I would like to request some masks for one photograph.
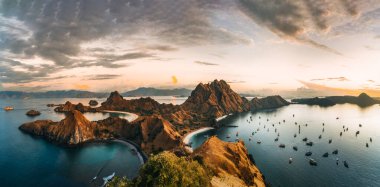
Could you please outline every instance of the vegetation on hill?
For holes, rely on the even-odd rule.
[[[157,186],[161,187],[174,186],[181,186],[185,187],[190,186],[198,186],[205,187],[210,186],[211,175],[207,169],[206,169],[196,161],[188,160],[182,157],[181,158],[170,152],[165,151],[157,155],[152,156],[148,161],[141,169],[139,173],[139,176],[132,180],[129,180],[125,178],[115,178],[106,186],[111,187],[116,187],[139,186]]]

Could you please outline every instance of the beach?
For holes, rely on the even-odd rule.
[[[188,146],[192,137],[200,133],[204,132],[215,129],[212,127],[204,127],[199,129],[198,129],[191,132],[185,135],[183,139],[183,143],[185,144],[185,148],[190,152],[193,152],[193,149],[192,148]]]

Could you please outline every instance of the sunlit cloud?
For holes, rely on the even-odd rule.
[[[371,96],[376,97],[380,97],[380,90],[376,89],[364,88],[366,89],[351,89],[345,88],[331,87],[323,85],[308,82],[302,81],[298,81],[301,83],[307,87],[307,88],[318,91],[322,91],[331,95],[352,95],[356,96],[362,93],[365,93]]]

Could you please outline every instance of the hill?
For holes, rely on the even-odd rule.
[[[183,88],[175,89],[160,89],[149,87],[142,87],[137,89],[122,93],[121,95],[123,96],[130,97],[135,97],[140,96],[138,97],[145,96],[181,96],[186,97],[190,95],[191,91],[191,90]]]

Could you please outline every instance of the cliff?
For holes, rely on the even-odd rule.
[[[73,110],[66,113],[67,117],[59,122],[55,122],[48,120],[41,120],[21,125],[19,128],[23,131],[34,135],[41,136],[49,140],[59,144],[72,146],[89,141],[113,139],[117,138],[126,139],[133,141],[141,147],[146,153],[150,153],[165,150],[170,150],[175,148],[180,145],[180,136],[173,128],[172,124],[158,115],[146,116],[139,117],[139,118],[131,123],[127,120],[116,117],[110,117],[106,119],[94,122],[91,122],[84,117],[83,114],[75,110]]]
[[[191,94],[191,95],[182,105],[183,109],[189,111],[207,116],[211,118],[215,118],[232,113],[247,111],[249,110],[248,100],[242,97],[232,90],[228,84],[223,80],[215,80],[209,84],[204,84],[200,83]]]
[[[230,143],[224,142],[214,136],[208,139],[201,147],[197,149],[192,153],[191,157],[199,161],[204,164],[209,168],[215,173],[217,177],[212,179],[213,186],[219,186],[220,183],[226,184],[230,183],[235,184],[244,184],[248,186],[265,186],[264,180],[262,175],[258,168],[253,164],[248,155],[247,149],[242,141],[235,143]]]
[[[81,103],[75,104],[70,103],[72,102],[67,101],[65,104],[61,105],[60,105],[53,110],[56,112],[69,112],[75,110],[82,112],[82,113],[87,112],[98,112],[100,111],[96,108],[93,108],[89,106],[85,106]]]
[[[51,141],[61,144],[70,145],[74,145],[82,143],[95,138],[93,131],[96,124],[87,120],[79,111],[73,110],[66,113],[66,118],[59,122],[53,122],[49,120],[45,121],[38,121],[24,124],[19,128],[22,130],[29,133],[44,137]]]

